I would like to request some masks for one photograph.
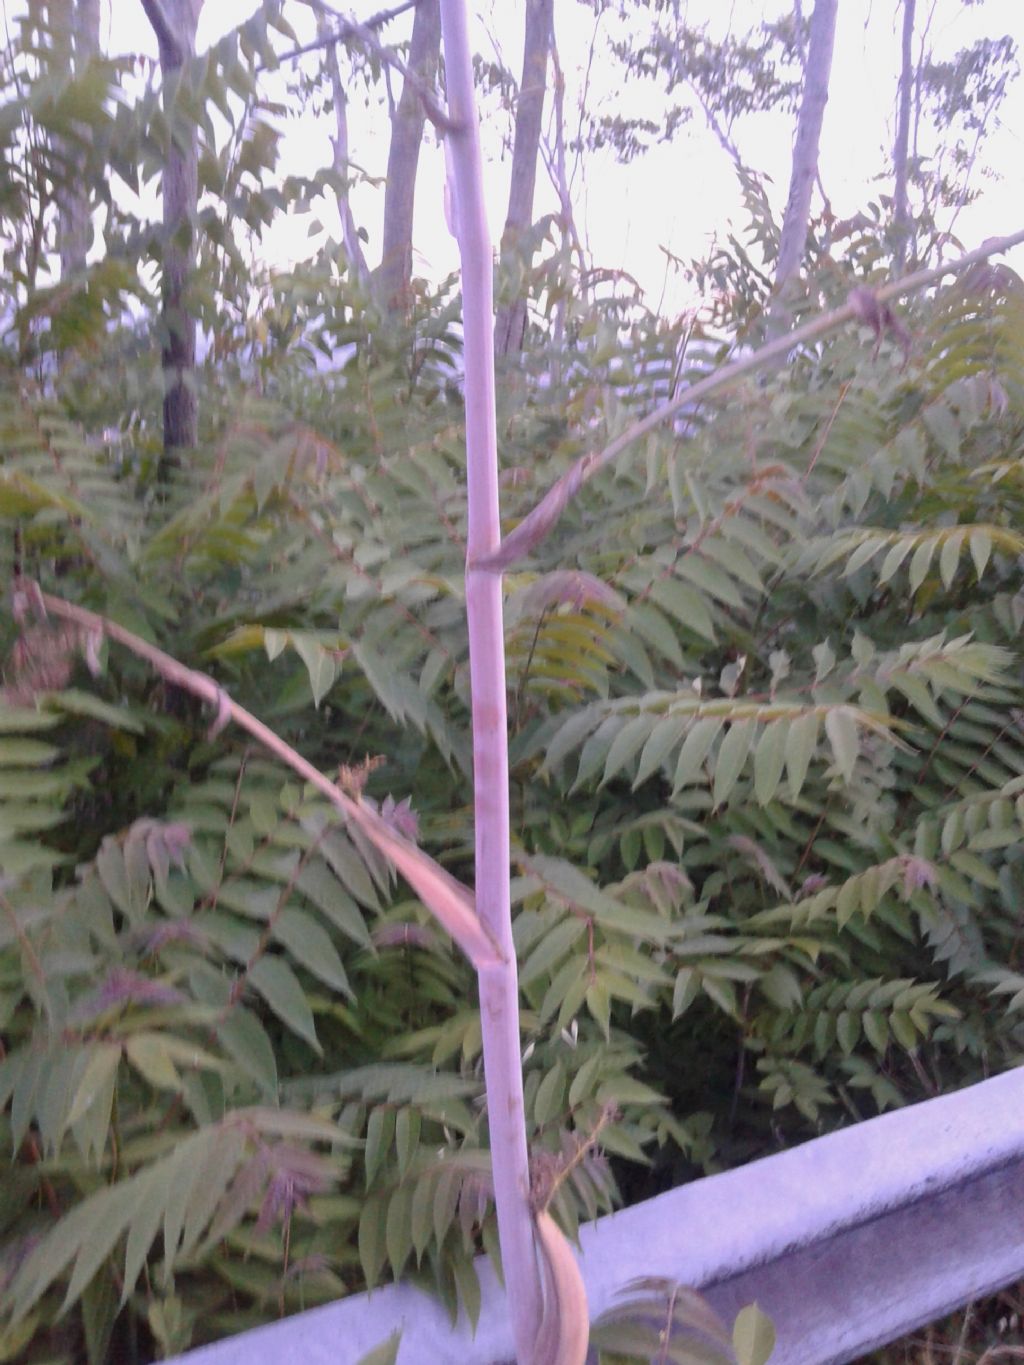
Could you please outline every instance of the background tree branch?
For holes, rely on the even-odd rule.
[[[475,561],[479,569],[507,571],[540,544],[557,523],[569,502],[596,472],[612,462],[630,446],[686,407],[781,358],[793,349],[826,334],[863,314],[856,302],[848,302],[771,341],[749,355],[720,367],[706,378],[691,385],[635,423],[602,450],[585,454],[556,482],[495,551]],[[924,288],[947,275],[958,272],[1024,241],[1024,230],[1007,236],[988,239],[982,246],[953,261],[913,273],[873,292],[878,305]]]
[[[163,8],[162,0],[141,0],[142,7],[150,22],[158,41],[162,65],[180,65],[184,58],[182,50],[172,25]]]

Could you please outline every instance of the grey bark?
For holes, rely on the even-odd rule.
[[[908,186],[908,157],[912,91],[914,80],[914,67],[912,49],[916,0],[903,0],[903,19],[901,65],[897,125],[893,157],[894,165],[894,205],[893,222],[895,242],[894,259],[897,274],[901,271],[905,262],[909,239]]]
[[[548,56],[551,44],[554,0],[527,0],[522,77],[517,101],[508,209],[501,242],[501,252],[515,250],[522,233],[531,226],[546,88]],[[521,349],[525,332],[527,300],[525,295],[498,309],[495,327],[495,350],[497,355],[504,356]]]
[[[790,283],[799,270],[804,251],[809,223],[811,194],[817,171],[820,137],[824,111],[827,101],[833,51],[838,0],[817,0],[810,21],[809,43],[803,92],[794,147],[790,185],[781,235],[774,285],[776,303],[772,310],[769,331],[774,334],[785,328],[790,320],[786,297]]]
[[[178,460],[180,451],[197,445],[198,415],[195,389],[196,325],[187,297],[195,265],[195,240],[194,225],[198,195],[198,133],[194,126],[186,126],[172,116],[173,136],[163,173],[163,295],[162,299],[164,400],[163,404],[164,472]],[[183,68],[195,55],[196,30],[203,0],[142,0],[142,5],[156,33],[165,92],[169,101]]]
[[[92,236],[89,196],[85,178],[69,174],[58,192],[58,246],[62,281],[84,269]],[[72,73],[78,79],[99,51],[100,0],[72,0],[69,17],[68,54]],[[68,146],[69,162],[75,158],[74,148]],[[81,136],[88,136],[88,129],[81,129]]]
[[[377,279],[381,298],[386,305],[398,311],[406,309],[412,270],[412,237],[416,177],[425,117],[422,99],[413,80],[406,78],[393,116],[385,192],[382,256]],[[439,0],[417,0],[408,65],[408,72],[422,82],[432,85],[438,68],[441,30]]]
[[[369,278],[368,269],[352,211],[348,192],[349,154],[347,115],[347,98],[341,76],[336,42],[328,42],[325,51],[325,61],[331,84],[335,118],[335,135],[332,141],[334,170],[345,179],[345,188],[337,192],[338,209],[341,221],[343,242],[350,266],[361,283],[365,284]],[[331,31],[327,19],[321,13],[318,17],[318,35],[326,39]]]

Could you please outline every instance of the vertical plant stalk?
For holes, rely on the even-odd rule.
[[[164,455],[158,470],[162,476],[181,461],[181,453],[195,446],[198,438],[198,412],[195,388],[196,354],[196,324],[188,297],[195,268],[195,220],[198,198],[198,129],[173,106],[181,81],[196,53],[196,33],[203,0],[141,0],[157,38],[164,89],[165,112],[171,131],[163,173],[163,299],[162,303],[164,396],[163,409]]]
[[[565,107],[565,82],[560,60],[552,13],[551,29],[549,38],[552,69],[552,83],[554,126],[553,145],[545,153],[545,162],[559,201],[559,222],[563,254],[566,258],[575,253],[581,274],[585,266],[585,257],[574,219],[566,152]],[[566,296],[560,296],[554,305],[552,334],[553,346],[551,364],[553,386],[557,388],[562,382],[562,356],[564,352],[567,306],[568,302]],[[594,45],[593,39],[590,50],[592,58]],[[595,25],[594,40],[598,33]]]
[[[343,243],[350,267],[361,285],[366,286],[369,281],[369,273],[351,206],[349,178],[350,172],[347,112],[347,98],[341,75],[336,41],[329,41],[331,36],[326,16],[318,13],[317,22],[318,37],[325,39],[325,64],[330,80],[334,109],[336,133],[332,141],[334,171],[345,180],[345,187],[336,191]]]
[[[462,264],[468,500],[466,592],[470,655],[474,767],[476,906],[482,924],[503,959],[478,971],[491,1155],[502,1262],[518,1357],[522,1365],[532,1362],[541,1321],[541,1292],[534,1241],[521,1066],[517,966],[511,930],[509,800],[505,667],[501,571],[477,567],[477,561],[495,552],[501,542],[494,387],[492,251],[484,207],[482,167],[464,0],[441,0],[450,131],[452,219]]]
[[[420,93],[420,82],[432,84],[437,70],[440,42],[438,0],[420,0],[416,7],[408,61],[408,70],[393,119],[387,166],[382,235],[382,257],[378,275],[379,292],[384,305],[400,314],[408,310],[413,258],[412,243],[416,179],[426,112]]]
[[[912,87],[914,82],[914,68],[912,52],[916,0],[903,0],[903,17],[897,127],[893,156],[894,166],[894,196],[893,225],[895,238],[894,265],[897,271],[902,270],[906,259],[910,234],[908,199],[908,166]]]
[[[828,96],[838,4],[838,0],[816,0],[810,23],[810,33],[803,92],[794,145],[789,191],[782,228],[774,282],[775,302],[770,314],[768,331],[771,338],[782,334],[792,325],[792,299],[793,285],[803,259],[808,231],[812,190],[817,173],[821,127]]]
[[[69,173],[57,189],[58,205],[58,245],[60,260],[60,277],[63,282],[85,269],[92,233],[88,187],[84,178]],[[100,23],[99,0],[78,0],[68,14],[68,57],[76,79],[81,79],[91,62],[99,54],[99,33]],[[92,139],[88,125],[79,125],[76,129],[77,136],[86,140]],[[67,144],[64,150],[70,162],[76,155],[73,144]]]
[[[542,129],[549,52],[553,26],[553,0],[527,0],[522,76],[516,102],[513,152],[508,207],[501,245],[504,253],[516,250],[522,236],[532,225],[536,176]],[[526,326],[528,284],[524,279],[521,294],[499,309],[494,329],[496,353],[506,357],[522,349]]]

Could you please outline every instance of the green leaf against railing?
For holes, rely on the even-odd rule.
[[[632,1365],[659,1359],[665,1365],[764,1365],[774,1349],[775,1335],[770,1319],[753,1304],[741,1309],[731,1331],[703,1294],[691,1288],[660,1277],[639,1277],[620,1291],[621,1302],[601,1316],[593,1326],[592,1339],[599,1352],[600,1365]]]
[[[396,1329],[390,1336],[379,1345],[360,1357],[356,1365],[396,1365],[402,1337],[402,1331]]]
[[[732,1339],[738,1365],[766,1365],[774,1350],[776,1337],[774,1325],[769,1317],[754,1303],[740,1310],[733,1326]]]
[[[489,1153],[479,1149],[449,1146],[439,1151],[422,1149],[401,1177],[390,1163],[374,1175],[360,1214],[358,1238],[360,1260],[369,1283],[377,1282],[386,1264],[397,1278],[411,1256],[421,1263],[431,1241],[447,1248],[455,1265],[471,1268],[476,1249],[476,1239],[493,1216],[490,1207],[492,1197]],[[469,1285],[460,1283],[460,1293],[469,1292]]]

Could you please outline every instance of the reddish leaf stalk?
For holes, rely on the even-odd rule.
[[[504,1274],[519,1362],[532,1362],[541,1320],[541,1293],[535,1250],[521,1067],[517,969],[511,929],[509,800],[505,666],[501,571],[478,567],[479,560],[497,551],[501,541],[494,385],[492,248],[485,215],[482,164],[464,0],[441,0],[447,85],[453,226],[460,250],[463,289],[468,508],[466,589],[473,723],[476,893],[477,914],[504,960],[478,970],[492,1168]]]

